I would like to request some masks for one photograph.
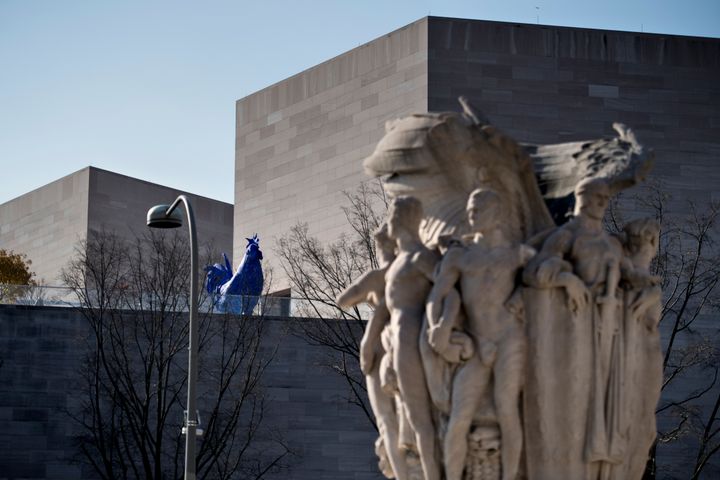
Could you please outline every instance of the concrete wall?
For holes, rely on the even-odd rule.
[[[269,330],[269,338],[275,341],[278,349],[275,359],[267,370],[264,381],[269,395],[273,400],[268,416],[274,428],[278,428],[294,450],[289,471],[270,477],[274,480],[296,479],[321,480],[380,480],[384,478],[379,472],[373,446],[378,435],[366,416],[359,407],[349,402],[350,392],[346,382],[328,367],[328,356],[324,349],[307,344],[304,340],[287,333],[287,320],[272,320]]]
[[[0,431],[0,480],[78,480],[95,478],[90,470],[72,462],[75,452],[72,441],[75,430],[66,412],[73,409],[78,397],[76,387],[85,347],[83,340],[88,333],[87,325],[79,313],[67,308],[35,307],[0,305],[0,417],[3,427]],[[374,448],[376,433],[360,409],[347,401],[347,385],[324,366],[324,352],[287,333],[287,321],[282,319],[265,319],[267,328],[264,340],[264,352],[277,351],[262,380],[269,402],[268,409],[264,412],[265,428],[280,434],[294,453],[287,458],[288,468],[267,477],[271,480],[295,479],[300,480],[379,480],[383,478],[377,469]]]
[[[81,170],[5,203],[0,206],[0,248],[26,254],[32,262],[31,268],[36,274],[36,279],[41,280],[50,285],[57,285],[59,271],[73,254],[75,245],[86,236],[88,221],[87,203],[89,190],[88,183],[90,172],[89,167]]]
[[[347,203],[341,192],[354,190],[365,177],[361,170],[361,161],[372,152],[377,141],[384,135],[384,121],[427,109],[427,20],[423,19],[240,100],[236,106],[235,221],[234,255],[239,258],[247,245],[243,238],[258,232],[266,261],[275,267],[275,286],[279,289],[286,286],[273,250],[274,238],[283,235],[298,222],[308,222],[311,233],[324,241],[333,240],[348,227],[341,206]]]

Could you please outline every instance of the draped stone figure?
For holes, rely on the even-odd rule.
[[[655,435],[654,411],[663,379],[658,328],[660,302],[659,280],[648,272],[657,248],[658,226],[648,219],[630,222],[621,234],[611,235],[603,229],[602,220],[611,197],[643,180],[652,165],[653,154],[641,146],[630,129],[616,123],[616,137],[552,145],[523,145],[498,130],[463,98],[463,112],[417,114],[387,123],[387,134],[364,164],[367,173],[380,178],[391,201],[387,222],[391,254],[382,267],[361,277],[341,298],[343,306],[369,299],[376,308],[361,345],[362,366],[382,440],[391,468],[384,472],[397,478],[412,478],[410,452],[418,453],[424,480],[571,479],[575,480],[640,479]]]
[[[523,280],[535,289],[526,289],[529,356],[524,410],[526,414],[527,457],[529,477],[542,479],[561,478],[608,478],[611,466],[621,462],[624,451],[624,434],[621,430],[623,369],[622,308],[618,298],[622,244],[603,230],[602,221],[609,199],[609,186],[604,180],[592,180],[580,184],[576,190],[576,217],[549,236],[538,254],[524,271]]]

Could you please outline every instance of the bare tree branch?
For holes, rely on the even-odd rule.
[[[80,431],[76,441],[81,459],[103,479],[136,478],[161,479],[182,477],[183,447],[182,425],[187,376],[187,352],[189,295],[189,248],[182,235],[150,233],[129,243],[108,232],[92,232],[88,240],[79,245],[75,257],[64,270],[63,279],[74,291],[81,305],[78,310],[86,321],[90,332],[86,340],[86,361],[81,373],[82,383],[78,391],[79,409],[68,412]],[[261,353],[265,323],[262,318],[215,315],[210,311],[200,312],[200,392],[198,403],[205,433],[198,443],[197,462],[199,479],[220,479],[247,478],[260,478],[279,466],[289,451],[283,441],[258,442],[266,402],[261,381],[266,368],[275,353]]]

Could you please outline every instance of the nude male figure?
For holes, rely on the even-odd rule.
[[[524,378],[525,342],[521,321],[506,305],[515,288],[515,278],[518,271],[535,252],[532,248],[512,243],[504,229],[506,214],[501,198],[494,191],[478,189],[471,193],[467,206],[468,222],[475,233],[467,246],[450,248],[443,259],[428,300],[428,316],[433,327],[429,335],[431,345],[439,354],[449,346],[451,318],[444,318],[444,303],[453,298],[454,285],[459,281],[463,306],[467,316],[466,330],[476,344],[476,355],[458,369],[453,382],[451,411],[444,446],[444,461],[447,480],[461,480],[467,453],[467,438],[472,422],[489,387],[493,385],[492,394],[501,436],[500,448],[503,480],[515,480],[519,469],[523,438],[520,420],[519,398]]]
[[[423,214],[421,202],[412,197],[401,196],[394,199],[390,207],[388,217],[389,236],[397,242],[397,256],[387,271],[385,297],[387,307],[391,315],[390,324],[392,336],[393,368],[396,372],[399,391],[410,425],[414,431],[424,473],[425,480],[441,480],[441,470],[437,460],[436,435],[432,416],[431,403],[419,348],[420,333],[425,311],[425,302],[432,285],[431,280],[434,268],[439,259],[437,254],[429,250],[422,244],[418,233]]]
[[[368,271],[357,279],[344,291],[337,298],[338,305],[343,308],[348,308],[363,302],[369,302],[375,309],[366,326],[360,347],[360,363],[361,369],[366,378],[368,394],[372,409],[375,415],[380,437],[395,478],[399,480],[406,480],[408,476],[405,451],[401,449],[399,436],[401,419],[397,410],[394,395],[383,392],[380,365],[382,356],[386,353],[382,345],[381,335],[388,324],[390,315],[385,304],[385,275],[395,256],[396,242],[388,236],[388,224],[383,224],[375,233],[374,238],[378,254],[379,268]]]

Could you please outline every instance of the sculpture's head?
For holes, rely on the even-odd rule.
[[[263,259],[263,255],[259,247],[259,238],[257,234],[254,234],[254,236],[250,238],[245,238],[248,242],[245,253],[245,260],[254,261],[252,260],[259,261]]]
[[[623,227],[623,231],[625,238],[625,249],[634,264],[642,268],[648,268],[652,260],[658,252],[659,244],[660,224],[654,219],[648,218],[631,221]]]
[[[395,198],[391,201],[388,216],[388,235],[392,238],[396,239],[404,233],[413,236],[417,236],[419,227],[423,217],[423,210],[421,202],[416,198],[409,196],[400,196]]]
[[[575,191],[576,202],[575,209],[575,216],[583,215],[596,220],[602,220],[609,203],[610,197],[610,189],[607,181],[600,179],[592,179],[581,182],[576,188]]]
[[[391,263],[395,256],[396,243],[389,235],[388,223],[382,223],[374,233],[374,238],[378,259],[381,266]]]
[[[466,209],[468,217],[468,222],[473,232],[490,232],[502,227],[507,218],[505,207],[500,197],[494,190],[479,188],[472,191],[469,197]]]

